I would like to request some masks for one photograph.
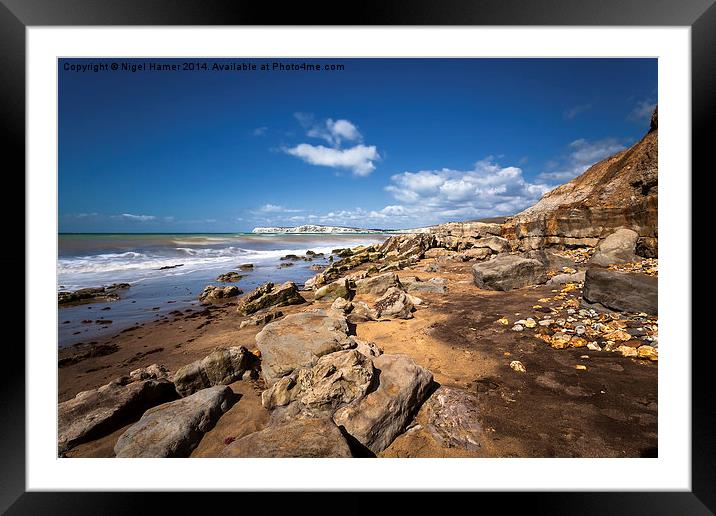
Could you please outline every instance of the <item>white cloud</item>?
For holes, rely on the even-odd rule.
[[[349,169],[357,176],[366,176],[370,174],[375,170],[375,166],[373,162],[379,160],[380,156],[375,146],[367,146],[360,144],[350,148],[345,149],[341,149],[326,147],[322,145],[315,146],[305,143],[303,143],[291,148],[284,149],[286,153],[299,158],[306,162],[314,165],[325,166],[333,168],[344,168]]]
[[[639,123],[648,123],[650,120],[654,110],[656,106],[656,103],[649,100],[640,100],[637,104],[629,114],[627,118],[631,121]]]
[[[579,139],[574,141],[569,144],[569,152],[562,159],[549,163],[549,169],[539,174],[537,179],[554,184],[560,184],[568,181],[581,174],[594,164],[620,151],[625,149],[625,144],[614,138],[607,138],[591,142],[585,139]]]
[[[463,220],[493,216],[512,215],[535,203],[550,187],[541,183],[530,183],[525,180],[519,167],[502,167],[488,158],[476,163],[473,170],[464,171],[447,169],[412,172],[406,172],[392,176],[390,185],[385,188],[397,200],[404,204],[384,208],[382,213],[412,218],[431,219],[437,222],[448,220]]]
[[[289,209],[282,206],[268,203],[260,207],[258,211],[262,213],[295,213],[303,211],[299,209]]]
[[[362,136],[355,125],[351,121],[344,119],[333,120],[329,118],[321,122],[317,122],[313,114],[298,112],[293,115],[307,131],[307,136],[324,140],[332,146],[336,147],[340,146],[343,141],[362,141]]]
[[[583,104],[581,105],[577,105],[565,111],[563,115],[565,119],[571,120],[575,118],[582,113],[587,111],[592,108],[592,104]]]
[[[135,214],[125,213],[121,213],[123,214],[113,216],[113,218],[124,219],[124,220],[145,222],[148,221],[156,220],[157,217],[152,215]]]
[[[268,129],[269,128],[265,126],[261,126],[254,129],[253,132],[252,132],[254,136],[261,136],[265,135]]]

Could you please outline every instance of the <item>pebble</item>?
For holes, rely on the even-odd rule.
[[[519,361],[511,361],[509,365],[513,370],[517,372],[524,373],[526,372],[526,369],[524,365]]]
[[[515,331],[520,332],[524,330],[524,327],[520,324],[516,324],[512,327],[512,331]]]
[[[508,319],[503,317],[499,319],[495,322],[503,325],[507,325],[509,324],[509,320]]]
[[[583,335],[586,331],[586,330],[585,326],[580,324],[581,325],[576,325],[574,329],[575,329],[575,333],[578,335]]]
[[[595,342],[591,342],[587,344],[587,348],[593,351],[602,351],[602,348]]]
[[[575,365],[575,369],[580,370],[587,370],[587,367],[585,365],[577,364],[579,365]]]
[[[547,327],[554,323],[554,320],[552,319],[544,319],[539,321],[539,325],[545,327]]]

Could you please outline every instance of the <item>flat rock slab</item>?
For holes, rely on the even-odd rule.
[[[474,284],[480,288],[505,291],[545,283],[548,279],[544,264],[538,260],[520,257],[515,255],[501,255],[489,261],[473,265]]]
[[[76,445],[99,437],[116,430],[142,414],[146,410],[154,406],[177,398],[173,383],[164,378],[154,379],[124,383],[124,379],[117,380],[93,390],[80,392],[76,397],[59,404],[58,411],[58,452],[63,453]]]
[[[190,396],[158,406],[145,412],[141,419],[120,436],[114,448],[117,457],[140,457],[151,458],[174,457],[188,457],[199,442],[206,431],[212,428],[221,415],[229,409],[234,395],[228,386],[216,386],[201,390]]]
[[[257,346],[261,353],[262,374],[268,385],[272,385],[280,378],[288,375],[300,367],[312,367],[320,357],[329,353],[352,347],[352,341],[348,335],[348,325],[345,317],[334,311],[317,310],[312,312],[306,312],[289,315],[282,319],[266,325],[256,336]]]
[[[343,458],[348,458],[352,457],[348,444],[337,426],[329,419],[298,419],[275,425],[269,427],[241,438],[228,445],[221,453],[221,457],[289,458],[322,458],[326,457]]]
[[[335,423],[344,428],[346,432],[374,453],[378,453],[390,445],[397,435],[403,432],[409,422],[417,412],[427,395],[433,379],[432,373],[416,364],[410,357],[403,355],[384,354],[373,359],[374,367],[379,371],[377,388],[358,401],[337,410],[333,417]]]
[[[443,294],[447,292],[447,288],[443,282],[435,281],[441,278],[433,278],[427,281],[423,281],[416,277],[403,277],[400,281],[405,291],[409,293],[430,293]]]
[[[583,291],[583,299],[586,305],[598,304],[607,309],[623,312],[642,312],[652,315],[658,315],[658,277],[641,274],[617,271],[595,267],[587,269]]]
[[[227,385],[241,378],[244,372],[252,368],[257,362],[256,358],[243,346],[239,346],[216,350],[202,359],[180,368],[175,374],[173,379],[177,392],[182,396],[188,396],[199,390],[217,385]]]
[[[463,448],[469,450],[476,450],[480,448],[483,437],[483,431],[478,419],[477,397],[463,390],[449,387],[441,386],[430,397],[425,403],[428,422],[427,428],[436,440],[446,447],[451,448]]]

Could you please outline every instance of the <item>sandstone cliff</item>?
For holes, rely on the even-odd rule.
[[[597,163],[573,180],[545,194],[538,203],[509,219],[503,226],[503,236],[510,240],[513,247],[522,250],[529,250],[553,245],[576,246],[592,246],[620,226],[632,229],[640,235],[640,245],[656,250],[658,187],[658,118],[656,109],[652,116],[649,131],[641,140],[629,148]]]

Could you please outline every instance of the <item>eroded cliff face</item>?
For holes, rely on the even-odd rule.
[[[619,227],[631,228],[641,236],[642,245],[656,246],[657,233],[658,177],[658,115],[655,109],[648,134],[630,148],[595,164],[575,179],[545,194],[538,203],[509,219],[503,226],[503,237],[507,238],[514,249],[529,250],[556,245],[573,246],[592,246]]]

